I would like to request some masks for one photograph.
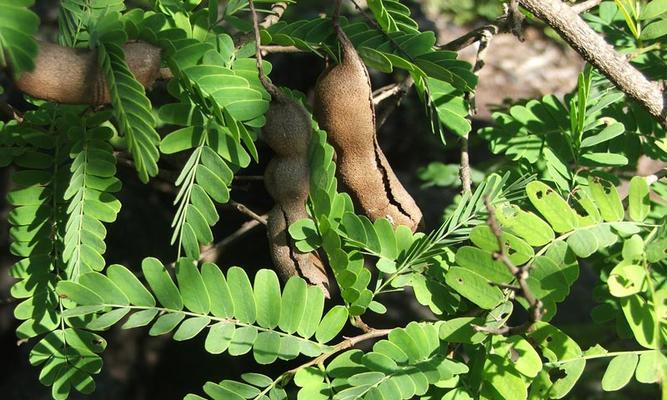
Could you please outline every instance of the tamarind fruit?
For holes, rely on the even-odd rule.
[[[393,225],[405,225],[414,232],[422,223],[422,213],[410,195],[401,184],[394,173],[378,143],[375,130],[375,112],[369,75],[367,70],[352,44],[334,17],[334,28],[342,49],[342,55],[340,63],[330,66],[321,74],[316,83],[314,101],[314,114],[319,126],[327,132],[329,140],[336,152],[337,173],[341,182],[354,201],[371,220],[386,217]]]
[[[65,104],[85,104],[96,105],[109,104],[111,100],[104,73],[100,70],[95,52],[90,50],[69,48],[50,43],[40,42],[34,70],[29,72],[23,72],[16,81],[17,88],[23,92],[31,96],[53,102]],[[127,43],[124,48],[126,61],[135,78],[145,87],[150,87],[160,75],[160,62],[161,58],[160,49],[147,43],[141,42]]]
[[[306,208],[310,185],[308,159],[308,149],[312,134],[311,118],[301,103],[286,95],[268,80],[263,71],[258,23],[253,1],[249,3],[252,12],[257,46],[256,58],[260,81],[271,96],[269,107],[265,115],[266,120],[262,130],[262,138],[275,153],[265,171],[265,185],[275,204],[268,214],[267,231],[272,260],[280,275],[285,279],[294,276],[301,276],[311,284],[319,286],[328,297],[328,280],[324,266],[314,254],[297,252],[295,244],[288,232],[289,226],[300,219],[309,218]]]
[[[276,90],[272,95],[272,100],[266,115],[266,122],[262,130],[262,139],[276,152],[265,171],[265,185],[269,193],[276,203],[268,215],[267,226],[268,236],[271,247],[271,256],[274,264],[284,278],[296,275],[304,277],[311,283],[326,289],[328,281],[324,268],[313,255],[298,252],[287,230],[291,224],[301,219],[309,218],[306,207],[309,191],[309,171],[307,153],[312,133],[310,117],[302,105],[281,93]]]

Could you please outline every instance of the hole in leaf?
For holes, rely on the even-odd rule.
[[[537,198],[538,199],[542,199],[544,195],[543,191],[540,190],[535,193]]]
[[[550,369],[548,373],[551,380],[553,382],[567,376],[567,374],[563,369],[559,368],[557,369]]]
[[[548,342],[549,343],[553,340],[551,336],[547,336],[545,339],[547,343]]]
[[[462,284],[463,283],[463,279],[462,278],[458,278],[457,281],[458,283]]]

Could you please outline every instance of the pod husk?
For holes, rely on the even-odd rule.
[[[366,68],[353,46],[341,28],[335,23],[335,27],[342,50],[341,63],[329,67],[320,75],[315,88],[314,113],[320,127],[326,131],[330,142],[336,151],[337,159],[337,173],[341,182],[354,201],[371,220],[386,218],[395,225],[404,225],[415,231],[422,223],[422,212],[399,181],[378,144],[375,131],[375,113],[369,76]]]

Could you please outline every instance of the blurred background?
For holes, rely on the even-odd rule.
[[[104,354],[104,368],[97,380],[97,391],[87,398],[116,400],[180,399],[189,392],[199,393],[204,382],[238,377],[242,372],[256,371],[275,376],[293,364],[280,362],[269,367],[254,367],[252,357],[211,356],[203,350],[203,335],[186,342],[173,342],[169,336],[149,337],[146,329],[122,330],[115,328],[104,334],[110,343]],[[541,25],[527,26],[524,43],[509,35],[499,35],[492,41],[477,91],[478,114],[473,122],[474,129],[488,125],[494,108],[516,99],[534,97],[552,93],[562,95],[572,90],[583,64],[579,57]],[[412,92],[401,103],[378,133],[381,145],[397,174],[424,212],[428,230],[441,224],[443,211],[457,192],[458,142],[450,135],[446,147],[429,131],[422,105]],[[132,167],[119,162],[118,173],[124,185],[118,196],[123,205],[116,223],[108,225],[106,261],[136,268],[145,256],[155,256],[167,263],[175,258],[177,252],[169,243],[174,195],[173,179],[158,177],[145,186],[139,182]],[[38,383],[38,370],[28,364],[29,343],[18,343],[14,332],[17,323],[12,314],[16,304],[8,293],[13,283],[6,271],[15,260],[9,253],[6,193],[10,187],[11,168],[0,169],[0,371],[0,399],[13,400],[25,399],[38,400],[50,398],[50,390]],[[500,15],[503,6],[499,0],[403,0],[423,29],[435,31],[439,43],[446,43]],[[582,268],[580,279],[566,303],[560,306],[555,322],[587,348],[592,340],[602,340],[604,333],[593,331],[590,322],[591,286],[596,277]],[[310,94],[324,63],[319,57],[305,54],[273,54],[267,58],[274,65],[271,77],[276,83]],[[270,266],[265,230],[261,225],[247,231],[214,255],[221,267],[240,265],[249,271]],[[260,179],[270,152],[259,142],[261,162],[242,171],[233,184],[232,199],[263,215],[273,204]],[[388,315],[366,321],[377,328],[402,325],[404,321],[434,318],[408,293],[400,293],[387,300]],[[40,39],[53,41],[57,30],[58,0],[37,1],[35,8],[42,21]],[[588,381],[582,379],[569,399],[592,399],[604,397],[598,386],[604,365],[589,363]],[[314,17],[331,11],[330,1],[301,0],[289,7],[284,17],[287,21]],[[216,241],[234,234],[249,219],[230,206],[221,208],[221,220],[215,228]],[[474,169],[487,170],[496,164],[485,143],[471,135],[471,164]],[[2,99],[19,108],[28,106],[13,88],[6,75],[0,72],[0,83],[5,89]],[[398,81],[401,77],[370,71],[374,89]],[[155,106],[171,100],[163,85],[157,84],[149,95]],[[176,173],[184,160],[166,157],[160,162],[164,171]],[[626,387],[624,394],[613,398],[647,398],[640,388]],[[471,46],[459,54],[462,59],[473,61],[477,47]],[[130,7],[150,7],[150,1],[126,1]],[[357,12],[347,3],[350,16]],[[604,399],[614,395],[606,393]]]

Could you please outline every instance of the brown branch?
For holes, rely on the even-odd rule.
[[[521,5],[550,26],[576,51],[589,63],[595,67],[601,72],[623,92],[643,107],[661,124],[663,128],[667,129],[667,115],[663,91],[659,84],[650,81],[639,71],[631,65],[624,55],[619,53],[599,35],[579,16],[575,10],[560,0],[520,0]]]
[[[588,0],[572,5],[571,7],[573,11],[579,14],[586,12],[600,4],[602,0]]]
[[[468,32],[465,34],[442,45],[438,46],[441,50],[459,51],[481,40],[486,35],[494,36],[500,33],[507,33],[511,31],[511,25],[507,24],[506,14],[501,17],[492,23],[480,27]],[[571,7],[574,12],[579,14],[587,11],[593,8],[599,4],[602,0],[588,0],[581,3],[576,4]]]
[[[410,90],[414,83],[412,76],[408,75],[403,81],[396,85],[395,89],[391,89],[391,95],[386,98],[393,98],[393,101],[388,105],[387,105],[376,119],[376,130],[378,130],[386,121],[393,112],[399,107],[401,102]],[[383,94],[378,94],[378,98],[374,97],[373,102],[378,104],[384,99],[380,98]]]
[[[254,212],[244,205],[240,203],[233,200],[230,200],[228,203],[229,205],[239,212],[264,225],[267,225],[267,220],[266,216],[261,216]]]
[[[505,241],[503,238],[502,230],[495,216],[495,210],[488,197],[485,197],[484,200],[488,215],[487,223],[496,239],[497,243],[498,249],[493,255],[495,259],[503,263],[517,280],[518,286],[517,290],[513,287],[507,289],[514,290],[519,295],[525,298],[529,305],[529,314],[528,321],[521,325],[516,327],[505,327],[493,328],[477,326],[473,327],[476,331],[497,334],[519,333],[528,330],[536,322],[541,320],[544,314],[543,303],[535,297],[527,282],[529,275],[530,265],[527,264],[521,267],[516,267],[508,256]]]
[[[500,33],[506,33],[511,32],[521,41],[523,41],[523,34],[522,29],[524,18],[518,9],[518,4],[516,0],[513,0],[509,3],[504,5],[504,13],[493,22],[478,28],[465,34],[460,37],[438,47],[444,50],[457,51],[467,47],[477,42],[482,42],[486,40],[487,44],[492,37]],[[478,50],[483,52],[483,49]]]
[[[335,354],[353,347],[362,342],[369,340],[386,336],[393,330],[391,329],[374,329],[370,331],[358,336],[347,338],[334,346],[332,350],[317,357],[308,362],[301,365],[285,373],[288,376],[293,376],[298,370],[312,366],[319,365],[325,362],[330,357]]]
[[[265,29],[266,29],[279,21],[282,17],[288,6],[287,2],[278,2],[273,4],[271,12],[267,17],[265,17],[261,24],[258,25]]]
[[[306,51],[300,49],[295,46],[290,46],[270,45],[260,46],[260,50],[261,50],[263,54],[276,53],[301,53]]]
[[[253,219],[244,223],[234,232],[217,243],[204,250],[200,254],[199,261],[208,261],[212,262],[216,260],[223,249],[229,246],[229,245],[245,236],[249,232],[262,224],[257,220]]]

